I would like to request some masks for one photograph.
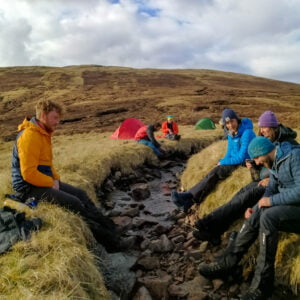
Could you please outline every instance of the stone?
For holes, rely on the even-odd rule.
[[[137,292],[132,299],[133,300],[151,300],[153,299],[150,294],[148,290],[143,286],[139,288]]]
[[[127,216],[116,216],[118,217],[113,217],[112,219],[115,224],[119,226],[124,228],[125,227],[129,229],[131,224],[132,224],[132,218],[131,218]]]
[[[160,267],[160,265],[158,257],[153,257],[147,256],[138,260],[137,264],[147,270],[151,270],[156,269]]]
[[[214,279],[213,281],[212,279],[213,287],[214,291],[218,290],[223,286],[224,282],[223,280],[218,279]]]
[[[149,247],[153,252],[156,252],[163,253],[172,251],[174,247],[173,243],[169,240],[165,234],[164,234],[159,238],[161,239],[151,241]]]
[[[204,252],[207,250],[208,242],[209,241],[205,241],[201,243],[199,249],[199,251],[203,253]]]
[[[168,287],[172,280],[171,276],[168,275],[163,277],[158,277],[152,276],[141,278],[138,281],[145,285],[145,286],[149,291],[153,299],[156,299],[165,300],[169,299],[168,288]]]
[[[173,284],[169,286],[168,291],[170,296],[175,297],[176,297],[176,299],[183,297],[186,297],[188,294],[187,290],[183,289],[181,285]]]
[[[183,243],[185,241],[185,237],[182,235],[178,235],[180,236],[177,236],[171,239],[171,240],[174,244]]]
[[[153,229],[153,231],[157,233],[157,234],[161,234],[166,233],[169,229],[169,227],[161,225],[162,224],[157,224]]]
[[[136,207],[134,208],[128,208],[124,210],[121,214],[123,216],[135,217],[135,216],[139,215],[140,210],[138,209],[140,208]]]
[[[148,197],[149,199],[151,192],[150,194],[149,186],[147,184],[139,183],[141,184],[136,184],[131,187],[132,193],[132,197],[136,200],[138,201],[147,199]]]

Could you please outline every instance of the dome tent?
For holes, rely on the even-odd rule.
[[[197,130],[206,130],[215,129],[216,127],[213,121],[209,118],[203,118],[201,119],[196,123],[195,128]]]
[[[134,137],[139,128],[145,125],[144,123],[137,119],[133,118],[131,118],[124,120],[122,123],[115,131],[112,135],[111,138],[114,139],[134,139]]]

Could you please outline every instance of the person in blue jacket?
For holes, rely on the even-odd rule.
[[[216,185],[219,181],[228,177],[236,168],[244,163],[249,157],[247,149],[250,142],[255,136],[253,129],[253,125],[251,120],[247,118],[240,119],[232,109],[224,109],[222,113],[222,120],[226,127],[228,144],[227,152],[224,158],[220,159],[218,165],[213,169],[198,183],[186,192],[179,193],[175,190],[172,191],[171,197],[174,203],[180,208],[187,212],[194,203],[201,203],[204,199]]]
[[[257,259],[257,264],[254,275],[249,289],[242,299],[245,300],[261,300],[268,299],[273,294],[274,276],[274,266],[278,242],[278,235],[280,231],[296,233],[300,234],[300,147],[296,145],[292,145],[288,142],[274,144],[268,139],[264,137],[257,137],[249,144],[249,153],[251,157],[257,165],[262,165],[270,170],[270,180],[268,185],[264,194],[257,204],[249,214],[234,241],[217,260],[211,263],[202,263],[199,267],[200,274],[211,279],[216,278],[226,278],[235,272],[239,263],[243,256],[258,237],[259,241],[259,253]]]

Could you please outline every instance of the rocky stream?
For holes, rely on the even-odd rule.
[[[233,280],[209,280],[200,275],[197,270],[199,263],[211,260],[225,248],[228,242],[229,233],[224,235],[221,245],[214,246],[207,242],[200,242],[192,236],[194,216],[183,213],[171,201],[171,189],[177,189],[181,173],[185,167],[185,159],[176,158],[171,160],[161,161],[159,165],[144,165],[135,170],[132,174],[126,175],[117,170],[112,173],[97,193],[105,200],[105,207],[102,211],[111,218],[122,230],[124,236],[136,236],[136,242],[130,250],[124,252],[109,254],[101,247],[97,247],[96,253],[99,258],[99,264],[108,289],[112,295],[112,299],[153,300],[167,299],[174,300],[185,299],[190,300],[213,299],[238,299],[249,287],[249,278],[244,282],[242,278]],[[278,285],[274,299],[295,299],[290,292]]]

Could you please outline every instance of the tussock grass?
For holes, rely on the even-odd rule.
[[[300,280],[300,235],[294,234],[282,233],[278,248],[276,260],[276,280],[281,283],[288,285],[292,289],[295,294],[299,292]],[[195,215],[200,218],[229,201],[237,191],[251,181],[250,172],[245,167],[240,167],[228,178],[217,185],[217,186],[196,209]],[[212,144],[189,159],[185,170],[181,179],[183,189],[186,190],[190,188],[206,175],[217,163],[219,159],[223,156],[226,150],[226,141],[219,141]],[[257,256],[258,252],[257,244],[251,248],[245,260],[246,265],[249,264],[253,266],[253,258]],[[243,218],[232,225],[229,231],[237,230],[242,226]]]
[[[73,214],[59,207],[42,202],[32,214],[43,219],[44,225],[40,232],[33,234],[31,239],[25,242],[19,242],[7,253],[0,257],[0,298],[11,299],[111,299],[104,285],[101,274],[97,268],[95,258],[89,250],[93,247],[94,240],[89,229],[79,216]],[[87,133],[68,136],[58,136],[53,138],[53,144],[56,170],[61,174],[61,180],[82,188],[86,190],[93,201],[98,202],[95,192],[95,187],[101,185],[105,179],[112,171],[117,169],[124,173],[130,173],[137,166],[147,162],[159,164],[158,160],[150,148],[138,144],[133,141],[109,139],[110,134]],[[184,138],[179,142],[161,140],[163,147],[172,152],[178,151],[188,155],[191,151],[198,151],[223,135],[221,130],[197,131],[189,127],[180,127]],[[0,143],[1,156],[0,161],[0,204],[4,199],[4,194],[11,192],[11,174],[10,167],[13,142]]]

